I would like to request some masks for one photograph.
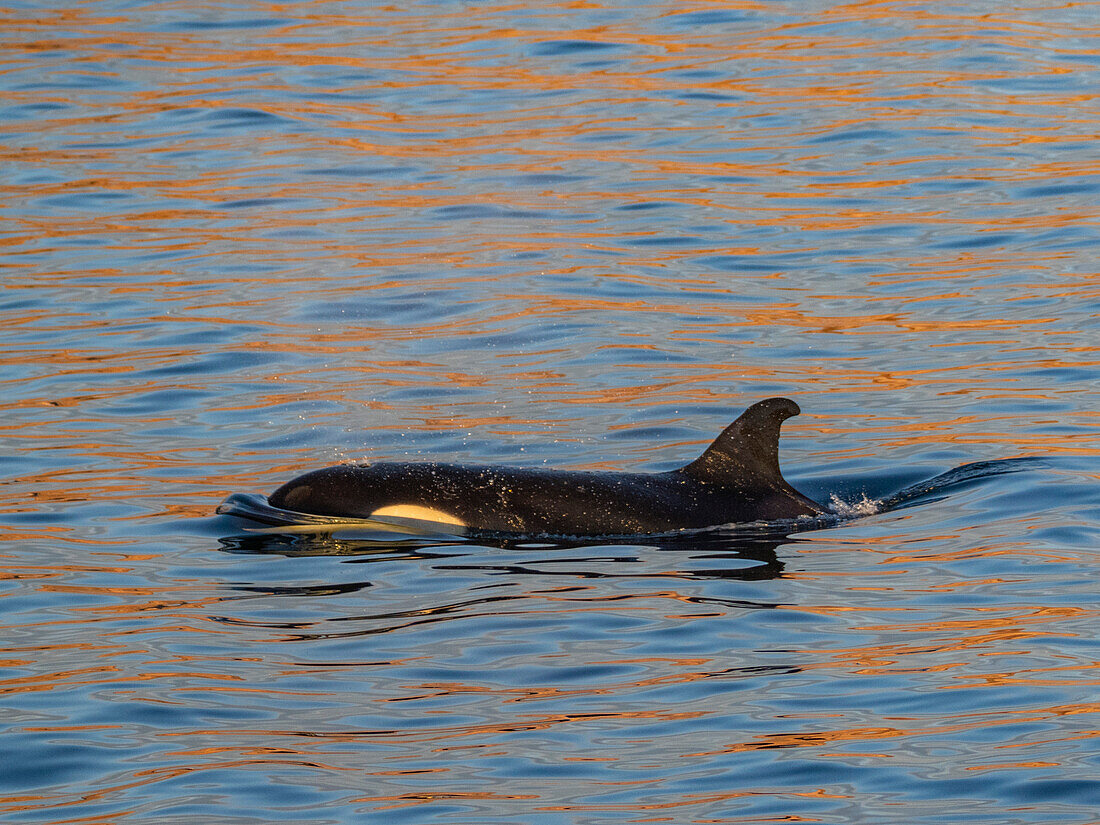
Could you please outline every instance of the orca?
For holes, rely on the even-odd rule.
[[[430,526],[450,532],[566,536],[592,536],[658,534],[737,523],[782,521],[823,515],[832,512],[794,489],[782,476],[778,459],[778,443],[782,421],[801,412],[797,404],[787,398],[772,398],[755,403],[721,433],[697,459],[679,469],[660,473],[577,471],[440,463],[382,462],[338,465],[306,473],[279,487],[267,500],[272,507],[312,516],[359,519],[417,527]]]

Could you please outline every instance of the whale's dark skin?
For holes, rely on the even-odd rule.
[[[793,519],[830,512],[791,487],[782,477],[778,460],[778,442],[782,421],[799,413],[799,407],[790,399],[774,398],[755,403],[727,428],[698,459],[677,470],[662,473],[592,472],[433,463],[396,463],[348,464],[317,470],[291,480],[268,497],[272,506],[301,513],[346,518],[382,517],[380,510],[412,506],[448,515],[450,523],[471,532],[565,535],[626,535],[667,532],[725,524]]]

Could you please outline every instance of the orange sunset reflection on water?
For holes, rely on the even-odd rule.
[[[1098,23],[1089,4],[986,6],[913,3],[466,4],[122,4],[110,1],[67,8],[0,8],[0,441],[0,692],[7,759],[0,766],[0,820],[102,823],[306,821],[411,823],[620,822],[1092,822],[1100,799],[1094,767],[1097,603],[1100,164],[1097,154]],[[351,460],[428,460],[601,470],[667,471],[691,461],[751,402],[774,395],[795,398],[803,413],[785,424],[779,459],[793,485],[841,515],[827,524],[751,526],[672,536],[467,538],[266,531],[213,511],[228,493],[265,494],[305,470]]]

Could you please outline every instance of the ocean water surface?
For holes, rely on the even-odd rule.
[[[1100,30],[1095,4],[646,2],[502,3],[13,3],[0,9],[0,815],[4,823],[724,823],[1096,823],[1100,806],[1100,171]],[[214,510],[229,493],[264,494],[303,471],[348,460],[434,460],[660,472],[688,463],[751,402],[790,396],[804,411],[785,425],[779,457],[794,486],[846,516],[816,529],[753,525],[671,536],[588,539],[270,532]]]

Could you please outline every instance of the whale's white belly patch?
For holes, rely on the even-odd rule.
[[[461,527],[466,527],[466,523],[452,514],[428,507],[411,505],[391,505],[380,508],[370,514],[370,518],[381,517],[386,517],[433,522]]]

